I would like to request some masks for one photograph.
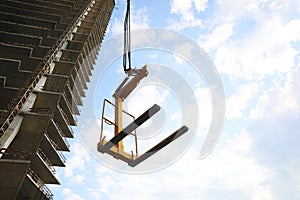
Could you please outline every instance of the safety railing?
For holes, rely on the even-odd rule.
[[[49,114],[50,112],[50,108],[48,107],[44,107],[46,108],[30,108],[29,111],[31,112],[43,114]]]
[[[45,135],[46,137],[49,141],[52,146],[55,150],[56,152],[64,163],[66,162],[66,158],[60,150],[60,148],[50,137],[47,133]]]
[[[57,130],[60,135],[64,140],[64,141],[69,149],[70,145],[67,140],[64,133],[63,132],[58,123],[54,122],[54,124]]]
[[[73,114],[73,109],[72,105],[68,99],[66,93],[66,92],[65,90],[62,94],[63,98],[64,98],[67,105],[67,106],[71,112],[72,114],[73,119],[74,117],[75,122],[78,122],[77,118],[75,114]]]
[[[67,115],[59,105],[57,106],[59,110],[63,117],[63,118],[65,121],[72,135],[74,136],[74,132],[72,128],[70,127],[70,123],[71,124],[69,119]]]
[[[63,98],[64,98],[68,108],[69,108],[71,112],[72,110],[72,106],[68,99],[65,91],[62,93]]]
[[[14,149],[0,148],[0,153],[1,155],[5,155],[6,157],[10,159],[14,159],[29,160],[31,158],[32,154],[31,152],[19,150],[18,149]]]
[[[40,156],[47,165],[49,169],[50,169],[52,173],[55,173],[56,172],[55,168],[54,168],[52,163],[43,151],[39,148],[38,149],[37,154]]]
[[[70,125],[70,121],[67,115],[59,105],[57,106],[63,117],[67,124]]]
[[[40,190],[47,198],[51,200],[53,199],[53,195],[49,188],[48,188],[40,177],[30,168],[29,168],[27,172],[27,174],[31,179],[32,180],[34,181]]]
[[[74,107],[72,106],[76,106],[76,108],[77,108],[79,112],[81,112],[80,109],[81,108],[78,108],[75,102],[76,102],[75,99],[75,97],[72,90],[70,86],[70,83],[67,83],[66,85],[70,93],[72,101],[73,99],[74,101],[74,105],[70,102],[68,101],[70,105],[71,105],[72,110],[72,112]],[[75,114],[73,116],[76,122],[78,122],[78,120]],[[64,93],[66,96],[67,97],[66,91],[64,91]],[[68,98],[66,99],[68,100]]]
[[[105,136],[103,136],[104,124],[105,123],[109,125],[117,126],[116,124],[107,118],[105,116],[105,109],[106,103],[114,107],[116,107],[113,103],[106,99],[104,99],[102,111],[101,127],[100,140],[100,144],[104,144],[103,143],[105,139]],[[138,157],[138,146],[136,130],[134,130],[133,133],[130,133],[128,134],[134,136],[135,144],[135,156]],[[133,119],[134,122],[135,118],[135,117],[129,113],[123,110],[121,111]],[[133,157],[133,153],[132,151],[132,155]]]

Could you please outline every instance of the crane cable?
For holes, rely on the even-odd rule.
[[[131,43],[130,26],[130,0],[127,0],[127,7],[126,14],[124,22],[124,43],[123,60],[123,68],[125,73],[127,73],[130,69],[131,71]],[[128,68],[127,65],[127,59],[128,61]]]

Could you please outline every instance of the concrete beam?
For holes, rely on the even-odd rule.
[[[29,166],[31,162],[26,160],[5,159],[0,159],[0,188],[1,199],[4,200],[10,200],[15,199],[16,196],[24,179],[24,177]]]

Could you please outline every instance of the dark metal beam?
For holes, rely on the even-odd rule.
[[[182,127],[170,135],[155,146],[150,149],[142,155],[137,158],[134,160],[128,163],[129,166],[134,167],[160,150],[179,137],[188,131],[188,127],[184,126],[182,126]]]

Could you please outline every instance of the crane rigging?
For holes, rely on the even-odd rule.
[[[131,41],[130,18],[130,0],[127,0],[127,6],[124,23],[124,41],[123,64],[123,69],[126,75],[127,75],[115,91],[113,95],[115,102],[114,104],[108,100],[104,99],[102,111],[102,118],[100,140],[97,146],[97,150],[102,153],[106,153],[111,155],[115,158],[125,161],[129,166],[134,167],[157,152],[188,131],[188,127],[183,126],[171,134],[166,138],[156,145],[141,155],[138,152],[136,129],[153,116],[160,110],[160,106],[155,104],[137,118],[122,109],[122,103],[137,86],[140,81],[148,75],[148,66],[146,65],[139,69],[131,68]],[[134,137],[135,141],[135,152],[128,153],[124,151],[124,146],[122,140],[129,135]],[[106,124],[114,126],[114,137],[109,140],[106,140],[106,136],[103,135],[104,129],[104,124]],[[104,113],[107,104],[108,104],[114,107],[114,122],[106,117]],[[129,116],[134,120],[130,124],[123,129],[122,117],[124,113]]]
[[[130,22],[130,0],[127,0],[127,6],[124,23],[124,44],[123,61],[123,68],[125,73],[126,73],[131,70],[131,39]],[[128,60],[128,69],[127,66],[127,58]]]

